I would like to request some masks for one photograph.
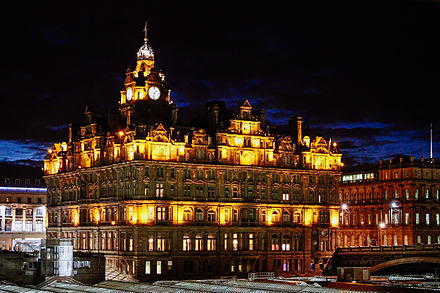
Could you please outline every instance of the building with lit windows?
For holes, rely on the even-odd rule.
[[[416,160],[412,157],[397,157],[388,161],[381,161],[377,164],[363,165],[350,170],[346,170],[341,178],[339,190],[339,197],[341,204],[341,227],[338,239],[338,245],[343,247],[352,246],[387,245],[398,245],[429,244],[440,243],[440,165],[432,160]]]
[[[127,71],[120,101],[119,111],[103,119],[86,107],[85,122],[81,125],[70,124],[68,141],[54,144],[44,161],[45,179],[48,190],[48,238],[72,238],[75,251],[99,252],[105,254],[107,265],[141,280],[213,277],[271,271],[288,274],[308,274],[322,269],[335,248],[337,230],[339,226],[339,207],[337,199],[337,188],[342,162],[336,144],[328,142],[321,137],[311,138],[303,135],[301,117],[296,118],[296,136],[271,134],[265,125],[264,116],[254,111],[248,100],[241,105],[238,112],[224,121],[221,103],[208,103],[206,128],[178,125],[177,106],[170,99],[170,91],[162,71],[155,67],[154,54],[145,37],[145,44],[138,50],[136,69]]]
[[[42,180],[38,179],[2,178],[0,180],[0,250],[11,250],[27,252],[33,252],[36,248],[38,251],[41,240],[46,238],[46,189]]]

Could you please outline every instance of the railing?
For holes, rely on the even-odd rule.
[[[417,251],[436,250],[440,250],[440,244],[431,244],[429,245],[417,244],[415,245],[409,245],[387,246],[369,246],[353,247],[349,247],[339,248],[339,253],[356,252],[378,252],[411,251]]]
[[[274,272],[259,272],[257,273],[248,273],[248,277],[249,281],[252,281],[256,279],[267,279],[276,277]]]

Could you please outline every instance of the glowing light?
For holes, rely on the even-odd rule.
[[[140,206],[142,207],[138,207],[139,219],[140,222],[143,223],[147,223],[149,219],[148,218],[149,215],[148,214],[147,206],[145,205]]]
[[[46,193],[47,191],[47,189],[45,188],[34,188],[16,187],[0,187],[0,191],[18,192],[27,192],[36,193],[34,192],[42,193]]]
[[[341,205],[341,207],[343,210],[347,210],[348,209],[348,205],[344,203],[344,204]]]
[[[235,137],[235,146],[242,146],[243,142],[243,138],[239,137]]]
[[[331,210],[331,226],[334,227],[339,227],[339,213],[337,211],[333,210],[332,212]]]
[[[305,210],[304,219],[304,225],[307,226],[311,226],[313,219],[313,214],[311,209],[307,209]]]
[[[99,208],[94,208],[93,211],[93,219],[97,224],[100,220],[100,212]]]
[[[114,220],[113,222],[112,220],[111,225],[115,225],[116,224]]]
[[[379,224],[379,228],[382,229],[386,228],[386,224],[382,222]]]
[[[74,226],[78,226],[79,224],[79,216],[78,209],[72,209],[71,214],[72,219],[71,219],[73,227]]]
[[[51,153],[52,153],[52,149],[49,149],[48,152]]]
[[[121,131],[118,133],[121,138],[124,134],[124,133],[125,132]]]

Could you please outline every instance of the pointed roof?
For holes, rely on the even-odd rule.
[[[247,99],[246,99],[240,107],[241,108],[247,108],[252,109],[252,107]]]
[[[166,132],[166,130],[162,124],[163,123],[159,123],[159,124],[155,130],[153,131],[161,131]]]

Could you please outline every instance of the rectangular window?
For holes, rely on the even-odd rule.
[[[148,245],[148,251],[150,252],[154,251],[154,238],[151,236],[152,237],[148,238],[148,242],[147,247]]]
[[[283,200],[287,201],[288,199],[289,201],[289,193],[286,191],[284,191],[283,194]]]
[[[164,185],[161,183],[157,183],[156,186],[156,198],[162,198],[164,195]]]
[[[151,274],[151,263],[150,261],[146,261],[145,264],[145,274]]]
[[[191,249],[191,240],[188,236],[184,236],[183,239],[183,251],[190,251]]]
[[[249,250],[252,250],[250,251],[254,250],[254,235],[253,233],[249,233],[249,244],[248,246]]]
[[[167,269],[170,273],[172,271],[173,263],[173,261],[172,260],[168,260],[167,265]]]
[[[157,274],[161,274],[162,272],[162,263],[161,261],[157,261],[156,264],[156,272]]]
[[[224,249],[225,251],[228,250],[228,234],[224,234]]]
[[[420,222],[419,213],[416,213],[415,216],[415,224],[420,224]]]
[[[210,251],[215,251],[216,249],[216,238],[209,236],[207,240],[207,250]]]
[[[405,224],[409,224],[410,216],[410,214],[409,213],[405,213]]]
[[[200,237],[198,235],[195,239],[195,251],[202,251],[203,249],[203,239]]]
[[[234,251],[237,251],[238,249],[238,235],[237,233],[233,233],[233,237],[232,246]]]
[[[157,207],[156,216],[157,221],[165,221],[166,219],[166,207]]]
[[[164,236],[165,235],[160,234],[159,233],[157,237],[157,241],[156,250],[159,251],[166,251],[166,240]]]
[[[234,222],[238,222],[239,218],[238,220],[238,210],[234,209],[233,212],[233,220]]]
[[[426,220],[426,225],[430,225],[430,214],[427,213],[425,216]]]

